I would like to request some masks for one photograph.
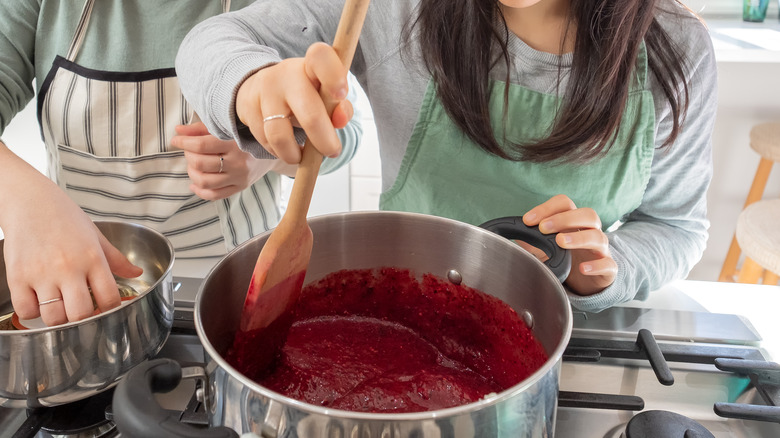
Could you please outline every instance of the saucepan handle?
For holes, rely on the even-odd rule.
[[[558,246],[555,240],[555,234],[544,234],[538,230],[538,226],[529,227],[523,223],[521,216],[510,216],[491,220],[480,225],[480,227],[486,229],[502,236],[508,239],[522,240],[545,252],[549,258],[544,263],[562,283],[568,277],[571,267],[571,255],[569,251]]]
[[[228,427],[216,427],[205,429],[195,427],[179,422],[177,414],[163,409],[155,399],[153,393],[160,392],[164,393],[175,389],[182,379],[182,368],[176,361],[169,359],[155,359],[138,364],[120,381],[115,390],[112,402],[115,422],[119,431],[123,437],[136,438],[156,437],[239,438],[238,434]]]

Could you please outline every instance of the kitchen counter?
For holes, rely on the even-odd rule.
[[[670,284],[656,291],[650,293],[650,298],[645,302],[633,301],[619,305],[623,307],[632,307],[645,309],[689,311],[742,316],[761,338],[757,345],[766,352],[771,360],[776,362],[780,361],[780,304],[780,286],[759,285],[701,281],[681,280]]]

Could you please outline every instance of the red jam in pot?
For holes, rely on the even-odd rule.
[[[252,365],[263,361],[252,360],[265,352],[258,333],[241,333],[225,358],[240,372],[267,388],[286,396],[312,404],[343,410],[380,413],[416,412],[443,409],[477,401],[490,393],[502,391],[522,381],[542,366],[548,358],[545,350],[515,311],[501,300],[466,286],[456,285],[427,273],[419,281],[408,269],[383,268],[374,270],[347,270],[336,272],[304,288],[294,315],[294,321],[280,354],[270,369],[258,369]]]

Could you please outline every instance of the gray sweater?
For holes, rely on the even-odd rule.
[[[698,19],[676,5],[669,5],[676,14],[663,13],[658,20],[688,57],[690,103],[681,134],[671,147],[659,148],[671,130],[673,120],[669,105],[652,73],[647,85],[655,97],[657,147],[652,166],[652,174],[641,204],[618,229],[609,231],[610,251],[619,268],[615,282],[601,293],[586,297],[568,294],[573,306],[585,311],[598,311],[620,302],[647,298],[649,292],[672,280],[684,278],[701,257],[707,239],[706,192],[712,176],[711,138],[717,103],[716,63],[708,31]],[[261,0],[240,11],[207,20],[193,29],[184,40],[176,60],[176,67],[185,95],[215,135],[237,139],[241,147],[259,156],[269,156],[254,139],[237,129],[234,102],[238,87],[248,75],[283,58],[303,56],[307,48],[316,41],[332,42],[344,0]],[[396,179],[430,77],[416,52],[410,53],[399,45],[402,28],[413,13],[417,0],[378,0],[371,3],[351,70],[369,97],[377,127],[382,166],[383,191],[389,189]],[[564,88],[572,54],[560,56],[534,50],[518,38],[510,34],[509,49],[512,58],[511,81],[541,92],[551,93]],[[506,72],[499,62],[493,78],[503,80]],[[558,84],[558,65],[563,65],[563,84]]]

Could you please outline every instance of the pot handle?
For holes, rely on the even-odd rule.
[[[235,438],[240,436],[228,427],[217,427],[206,429],[198,428],[179,422],[177,413],[166,411],[154,400],[153,392],[168,392],[177,387],[182,378],[182,369],[178,362],[166,358],[146,361],[132,368],[119,383],[115,390],[112,401],[115,422],[119,431],[123,437],[135,438],[158,437]]]
[[[490,220],[480,225],[480,227],[493,232],[508,239],[518,239],[530,244],[545,252],[549,259],[543,262],[553,273],[558,278],[561,283],[565,281],[569,274],[571,267],[571,255],[569,251],[558,246],[555,240],[555,234],[544,234],[539,231],[538,226],[534,226],[530,227],[524,224],[521,216],[509,216]]]

